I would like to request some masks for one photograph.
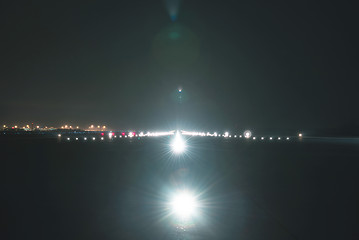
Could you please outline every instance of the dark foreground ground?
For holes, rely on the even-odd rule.
[[[355,140],[341,141],[321,139],[277,143],[229,142],[192,139],[187,154],[181,157],[170,156],[167,138],[143,141],[101,142],[59,142],[54,139],[11,139],[1,138],[0,142],[1,176],[1,239],[188,239],[359,239],[359,142]],[[199,194],[198,198],[202,205],[199,215],[184,227],[176,221],[174,216],[168,214],[167,203],[172,191],[185,187]]]

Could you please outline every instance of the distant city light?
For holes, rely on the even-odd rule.
[[[299,137],[302,137],[303,136],[302,133],[299,133]]]
[[[274,138],[271,137],[268,139],[272,140]]]
[[[91,139],[95,140],[97,138],[94,137]]]
[[[278,140],[281,140],[281,137],[278,137]]]
[[[261,137],[261,140],[264,140],[264,137]]]
[[[101,136],[101,140],[104,140],[103,136],[102,138]]]
[[[256,140],[256,137],[253,137],[253,140]]]
[[[84,138],[85,142],[87,139],[85,136]]]
[[[289,140],[291,138],[288,137],[285,139]]]
[[[78,139],[79,138],[75,138],[77,142]]]
[[[71,138],[67,138],[68,142],[70,139]]]
[[[61,134],[58,134],[58,137],[61,137]]]

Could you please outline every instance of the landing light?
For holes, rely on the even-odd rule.
[[[248,139],[252,136],[252,132],[248,130],[247,129],[244,133],[244,137]]]
[[[171,209],[173,214],[182,219],[187,219],[195,215],[198,205],[195,195],[194,197],[190,192],[186,191],[180,191],[174,195],[170,203]]]
[[[185,150],[186,146],[185,142],[182,138],[179,132],[177,132],[174,139],[171,144],[172,151],[177,154],[181,153]]]

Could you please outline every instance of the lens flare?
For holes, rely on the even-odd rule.
[[[172,21],[176,21],[178,16],[178,13],[180,5],[180,0],[165,0],[167,10]]]

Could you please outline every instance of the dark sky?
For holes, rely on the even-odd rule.
[[[164,1],[119,1],[8,1],[1,6],[0,74],[1,84],[0,107],[0,121],[9,124],[27,122],[57,126],[65,123],[74,125],[105,124],[115,128],[152,129],[169,129],[180,123],[183,128],[210,130],[276,128],[305,129],[351,125],[359,120],[357,87],[358,75],[358,16],[356,6],[352,3],[340,1],[181,1],[176,22],[171,20]],[[183,87],[183,101],[179,104],[175,94],[178,87]]]

